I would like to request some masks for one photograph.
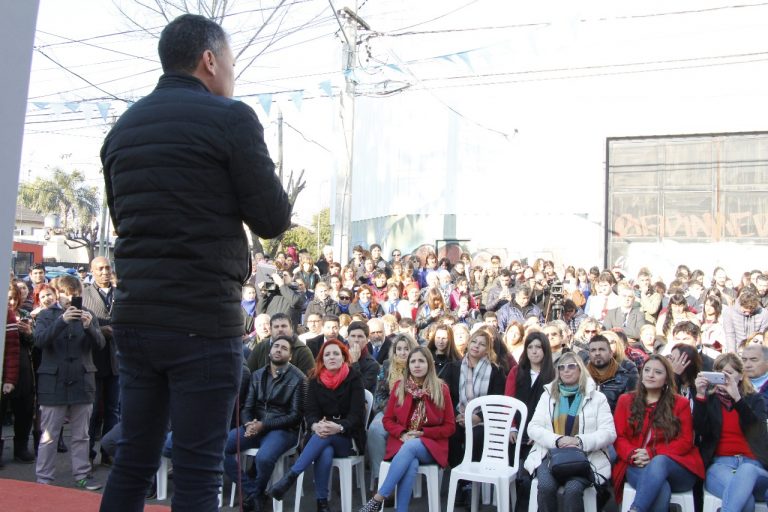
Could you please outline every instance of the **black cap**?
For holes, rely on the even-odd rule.
[[[78,267],[77,271],[80,272],[87,272],[87,270],[85,266],[81,266],[79,267]]]

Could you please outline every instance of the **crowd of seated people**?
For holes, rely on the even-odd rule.
[[[384,259],[381,247],[375,244],[366,249],[357,245],[349,262],[336,262],[329,246],[315,259],[307,251],[277,254],[274,275],[260,280],[257,273],[243,291],[243,344],[247,395],[239,404],[254,409],[238,411],[249,423],[234,426],[227,449],[227,473],[234,479],[250,479],[242,503],[245,510],[264,510],[269,496],[281,500],[308,466],[313,465],[318,512],[329,511],[327,486],[332,458],[363,454],[374,481],[384,460],[391,464],[385,480],[378,483],[363,512],[376,512],[396,497],[399,511],[408,510],[411,483],[419,464],[458,465],[464,457],[466,435],[474,436],[472,459],[481,457],[484,418],[463,416],[471,399],[487,395],[506,395],[520,400],[529,412],[526,424],[515,423],[509,437],[510,453],[521,443],[516,510],[526,510],[532,501],[542,510],[583,510],[582,496],[588,485],[597,485],[600,507],[608,500],[623,501],[624,488],[632,487],[630,511],[668,510],[672,493],[691,492],[700,508],[704,492],[722,499],[722,510],[753,510],[755,502],[765,502],[768,489],[768,432],[766,426],[768,391],[768,274],[757,271],[733,284],[720,266],[709,273],[680,265],[673,276],[658,276],[648,267],[631,276],[623,269],[559,267],[547,260],[503,262],[497,255],[480,265],[467,253],[454,262],[430,252],[423,258],[393,250],[391,260]],[[260,446],[260,439],[281,438],[283,450],[299,444],[301,453],[283,479],[268,488],[269,475],[281,450],[272,450],[247,473],[236,465],[240,448]],[[595,473],[592,482],[577,478],[557,480],[548,463],[551,450],[569,447],[583,449]],[[290,424],[272,419],[263,408],[270,399],[290,413]],[[290,374],[298,398],[268,394]],[[15,283],[13,317],[21,320],[25,283]],[[459,485],[456,504],[469,504],[472,486]],[[364,390],[372,392],[373,409],[366,425]],[[46,299],[47,285],[34,309],[60,306]],[[29,337],[38,336],[32,317]],[[535,479],[538,491],[532,496],[529,491]]]

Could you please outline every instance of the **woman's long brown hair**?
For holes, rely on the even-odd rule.
[[[666,381],[655,409],[651,415],[651,426],[664,434],[665,439],[667,443],[678,435],[680,430],[680,420],[675,416],[674,411],[675,396],[677,392],[673,369],[666,357],[654,354],[644,363],[643,368],[651,361],[658,361],[664,366],[666,373]],[[642,432],[646,408],[647,391],[642,380],[642,368],[640,376],[631,406],[629,422],[632,434],[636,435]]]

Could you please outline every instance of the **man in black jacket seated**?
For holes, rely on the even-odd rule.
[[[304,374],[289,362],[292,354],[292,339],[287,336],[280,336],[272,341],[269,356],[271,364],[253,372],[247,398],[241,413],[242,426],[230,432],[226,445],[224,467],[227,474],[233,482],[238,483],[238,442],[240,451],[259,448],[255,458],[255,478],[241,470],[241,477],[244,500],[243,510],[267,511],[267,497],[264,492],[279,457],[297,443],[299,425],[303,416],[306,385]]]
[[[118,282],[112,312],[113,332],[120,360],[121,404],[123,435],[102,501],[103,512],[142,511],[145,493],[158,466],[169,416],[174,427],[174,509],[217,512],[222,460],[229,419],[237,392],[242,362],[241,288],[250,275],[248,242],[243,224],[260,237],[272,239],[290,227],[291,205],[276,174],[263,137],[263,129],[251,107],[234,99],[234,57],[226,34],[219,25],[203,16],[185,14],[164,27],[157,46],[163,73],[154,91],[127,109],[106,137],[101,151],[107,203],[118,236],[114,253]]]

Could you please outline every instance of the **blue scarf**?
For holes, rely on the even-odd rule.
[[[254,316],[256,305],[256,301],[255,299],[253,300],[243,300],[242,299],[241,304],[243,308],[248,314],[250,316]]]
[[[762,376],[754,379],[749,378],[754,387],[758,392],[760,392],[763,386],[768,380],[768,373],[767,373]]]
[[[363,301],[358,301],[358,304],[360,307],[364,316],[369,319],[371,318],[370,306],[370,302],[366,303],[361,302]]]

